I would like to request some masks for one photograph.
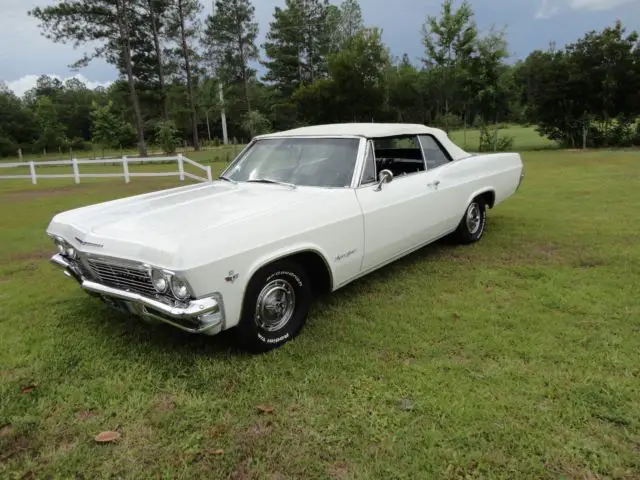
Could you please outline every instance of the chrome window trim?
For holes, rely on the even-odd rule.
[[[456,161],[439,141],[434,135],[430,134],[419,134],[417,135],[420,146],[422,152],[423,160],[425,164],[425,171],[432,171],[442,167],[450,164]],[[438,147],[446,158],[447,158],[447,162],[437,166],[430,169],[429,170],[424,149],[421,137],[430,137]],[[467,156],[463,158],[468,158]]]
[[[365,141],[365,148],[362,167],[359,178],[358,184],[356,188],[359,188],[377,184],[377,166],[375,160],[375,149],[372,138]],[[375,171],[374,176],[376,177],[372,181],[367,183],[363,183],[363,177],[365,170],[367,158],[370,152],[372,152],[374,156],[373,158],[374,162],[374,167]]]
[[[423,165],[426,169],[424,170],[400,176],[393,176],[393,183],[404,178],[415,176],[413,175],[423,174],[427,172],[426,167],[426,160],[424,157],[424,153],[421,145],[419,142],[422,157]],[[371,143],[371,147],[374,153],[374,163],[375,161],[375,147],[374,140],[378,138],[410,137],[415,136],[420,143],[419,134],[411,134],[409,135],[394,135],[386,137],[376,137],[368,138],[367,141]],[[357,189],[363,188],[367,188],[378,184],[377,179],[376,181],[362,185],[363,184],[358,185]],[[376,175],[380,172],[376,171]],[[362,170],[361,176],[363,172]],[[377,170],[377,163],[376,168]]]

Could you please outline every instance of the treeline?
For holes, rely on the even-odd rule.
[[[0,88],[0,155],[14,155],[17,149],[36,152],[87,148],[90,143],[104,148],[137,146],[143,156],[149,143],[159,144],[167,152],[184,143],[198,149],[205,142],[218,143],[223,135],[222,116],[226,118],[228,137],[242,141],[265,131],[286,129],[305,124],[359,121],[413,122],[439,126],[448,130],[508,122],[536,124],[542,133],[562,145],[574,147],[624,146],[640,143],[637,119],[640,114],[640,47],[637,33],[627,33],[620,22],[600,32],[591,32],[565,48],[532,52],[525,60],[511,64],[505,32],[493,30],[483,33],[477,28],[471,6],[465,1],[456,9],[452,0],[445,0],[439,16],[429,16],[422,27],[423,57],[414,62],[406,54],[396,59],[384,44],[380,28],[365,25],[358,0],[346,0],[335,6],[324,0],[285,0],[283,7],[276,7],[263,45],[257,45],[258,28],[251,0],[216,0],[211,14],[205,17],[199,0],[64,0],[50,6],[32,9],[29,14],[40,20],[42,30],[51,40],[92,48],[75,66],[80,67],[100,56],[118,68],[121,77],[108,88],[91,90],[74,79],[63,84],[54,78],[41,77],[36,87],[19,99],[5,88]],[[260,79],[254,66],[261,63],[265,73]]]

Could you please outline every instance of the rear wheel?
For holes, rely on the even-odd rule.
[[[455,236],[458,242],[468,244],[479,241],[484,233],[486,224],[486,203],[480,198],[475,198],[468,206],[463,217],[460,222],[456,231],[455,232]]]
[[[280,346],[297,336],[304,325],[308,313],[311,300],[311,289],[306,272],[297,262],[282,260],[269,265],[257,272],[249,282],[244,299],[241,319],[236,331],[238,343],[244,349],[256,352],[265,352]]]

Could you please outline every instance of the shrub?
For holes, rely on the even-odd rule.
[[[157,123],[156,129],[155,141],[162,149],[165,154],[174,154],[179,143],[179,140],[175,126],[172,121],[162,121]]]
[[[89,150],[91,149],[91,145],[90,143],[85,141],[84,139],[79,137],[74,137],[76,138],[71,139],[68,144],[71,149],[75,151],[84,151]]]
[[[502,152],[512,150],[515,137],[505,135],[501,136],[499,133],[499,129],[489,129],[485,124],[480,127],[480,133],[479,152]]]
[[[271,124],[268,118],[264,115],[258,111],[254,110],[246,115],[243,120],[242,126],[245,131],[249,133],[252,137],[256,135],[267,133],[271,130]]]

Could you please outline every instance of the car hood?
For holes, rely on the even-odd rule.
[[[61,236],[82,251],[113,256],[139,258],[161,266],[167,259],[167,254],[176,254],[180,246],[190,239],[214,229],[225,235],[233,231],[238,224],[250,222],[258,216],[286,215],[286,211],[323,194],[324,189],[299,187],[295,189],[282,185],[246,183],[233,184],[226,182],[217,181],[211,183],[195,185],[145,194],[75,209],[55,215],[49,226],[48,233]]]

